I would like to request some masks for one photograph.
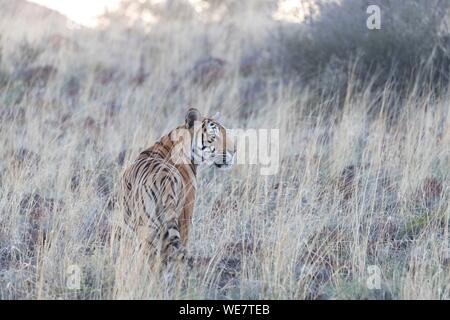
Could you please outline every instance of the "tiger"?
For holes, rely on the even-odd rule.
[[[197,169],[203,167],[210,167],[214,166],[220,169],[230,169],[233,165],[236,152],[235,142],[229,130],[217,121],[218,115],[213,118],[204,116],[196,108],[189,108],[186,114],[184,123],[160,138],[155,144],[141,152],[130,166],[126,168],[122,176],[122,187],[124,211],[124,222],[138,237],[140,246],[144,245],[149,256],[156,257],[165,265],[170,261],[185,261],[188,256],[186,249],[193,216],[197,184]]]

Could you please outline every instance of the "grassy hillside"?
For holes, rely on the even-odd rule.
[[[251,7],[212,21],[201,17],[178,16],[152,25],[125,27],[118,17],[97,29],[70,30],[58,27],[42,32],[19,16],[12,19],[21,27],[13,32],[9,24],[0,24],[0,299],[222,298],[270,299],[450,299],[449,203],[450,195],[450,95],[444,90],[435,90],[436,84],[413,73],[400,94],[396,78],[380,80],[376,72],[361,80],[358,60],[333,58],[324,66],[303,74],[298,64],[289,68],[293,41],[286,43],[293,31],[306,32],[298,26],[276,21]],[[146,268],[145,257],[132,255],[132,244],[116,242],[111,232],[120,214],[115,204],[117,183],[124,167],[159,137],[181,123],[188,105],[210,114],[221,111],[224,124],[231,128],[280,129],[280,169],[275,176],[262,176],[257,165],[239,165],[227,173],[210,169],[200,170],[196,207],[188,249],[195,261],[193,270],[187,271],[185,284],[172,291]],[[81,289],[74,290],[67,286],[73,264],[81,269]],[[374,273],[380,274],[380,286],[370,286]]]

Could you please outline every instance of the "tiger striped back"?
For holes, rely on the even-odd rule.
[[[141,246],[145,246],[151,256],[157,256],[165,263],[170,260],[183,260],[186,255],[186,247],[195,203],[196,177],[197,167],[202,164],[213,165],[220,168],[228,167],[232,165],[235,152],[234,142],[227,135],[226,129],[215,120],[201,116],[199,111],[195,109],[189,109],[186,115],[185,123],[165,135],[151,147],[141,152],[137,158],[125,171],[122,178],[122,186],[124,209],[124,221],[138,237]]]

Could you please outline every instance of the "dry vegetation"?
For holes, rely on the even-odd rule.
[[[344,57],[328,57],[329,62],[319,71],[306,66],[307,78],[292,76],[293,69],[301,75],[297,62],[291,69],[285,64],[299,57],[293,54],[292,30],[303,32],[299,26],[274,21],[252,7],[213,21],[187,14],[161,21],[150,28],[139,25],[123,28],[121,18],[101,29],[53,30],[42,32],[23,22],[19,33],[0,23],[0,299],[227,298],[324,299],[450,299],[449,205],[450,193],[450,95],[415,73],[399,88],[395,79],[381,79],[377,71],[361,80],[358,62],[343,61]],[[276,176],[262,177],[257,166],[241,165],[226,173],[208,169],[200,172],[198,192],[189,250],[195,261],[182,286],[170,291],[155,275],[149,274],[142,257],[132,255],[132,245],[116,242],[111,231],[117,218],[116,185],[124,165],[161,135],[182,122],[187,105],[212,114],[219,110],[229,128],[280,128],[280,170]],[[82,270],[81,290],[71,290],[66,287],[68,265],[77,264]],[[366,284],[369,265],[378,266],[382,273],[382,284],[379,290],[369,290]]]

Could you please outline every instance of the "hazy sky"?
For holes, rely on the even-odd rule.
[[[45,6],[55,10],[65,15],[72,20],[82,25],[94,27],[96,24],[96,17],[102,14],[106,8],[112,8],[116,7],[120,0],[28,0]],[[293,20],[290,22],[299,22],[303,20],[302,8],[299,4],[298,0],[281,0],[279,3],[279,9],[273,16],[278,19]],[[199,0],[188,0],[194,4],[200,2]],[[154,0],[158,2],[162,0]]]
[[[34,2],[45,6],[55,10],[65,15],[72,20],[80,24],[87,26],[95,26],[96,21],[96,17],[104,12],[105,8],[113,8],[121,0],[29,0],[30,2]]]

